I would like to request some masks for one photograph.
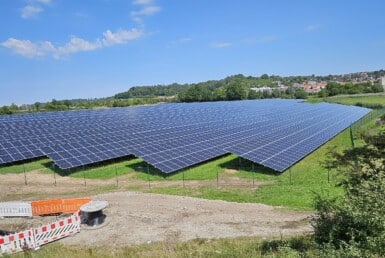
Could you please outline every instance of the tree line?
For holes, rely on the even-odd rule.
[[[119,99],[110,98],[89,100],[65,100],[59,101],[54,99],[51,101],[45,103],[35,102],[34,104],[17,106],[18,105],[13,104],[9,106],[4,106],[0,108],[0,115],[7,115],[27,113],[38,112],[48,112],[59,111],[78,110],[83,109],[102,108],[125,107],[129,106],[142,105],[154,104],[164,102],[169,102],[173,99],[165,98],[153,97],[155,98],[141,98]]]
[[[240,74],[229,76],[221,80],[211,80],[204,82],[188,84],[179,84],[175,83],[163,86],[158,85],[154,86],[138,86],[130,88],[128,91],[114,95],[114,99],[121,99],[137,97],[171,96],[175,97],[175,101],[186,102],[212,101],[233,100],[253,99],[274,98],[299,98],[304,99],[308,97],[309,93],[305,92],[302,88],[293,87],[295,83],[301,83],[309,81],[324,81],[324,79],[338,79],[342,81],[346,77],[332,76],[333,75],[325,76],[297,76],[283,77],[264,74],[259,77],[246,76]],[[351,82],[342,82],[329,81],[326,87],[314,95],[321,97],[333,96],[341,94],[349,94],[372,93],[383,92],[383,86],[378,82],[359,82],[355,83]],[[370,76],[379,76],[383,74],[382,70],[377,72],[373,72]],[[359,73],[350,75],[347,77],[357,79]],[[269,89],[260,91],[254,88],[266,87]],[[280,88],[279,85],[285,85],[285,88]]]
[[[10,114],[30,112],[57,111],[76,109],[85,109],[99,107],[123,107],[135,105],[153,104],[161,102],[189,102],[212,101],[237,100],[252,99],[277,98],[292,98],[305,99],[310,95],[301,88],[293,87],[295,83],[302,83],[308,81],[326,81],[332,79],[342,81],[353,78],[357,81],[361,73],[357,73],[348,75],[308,76],[291,76],[285,77],[263,74],[259,77],[247,76],[240,74],[229,76],[220,80],[211,80],[199,83],[181,84],[175,83],[167,85],[143,86],[135,86],[124,92],[118,93],[111,97],[96,99],[60,100],[54,100],[44,103],[37,102],[33,104],[18,106],[14,104],[0,108],[0,114]],[[349,82],[342,83],[333,81],[329,81],[326,87],[316,94],[320,98],[342,94],[376,93],[384,90],[380,83],[362,82],[355,83]],[[385,75],[385,71],[381,70],[364,74],[376,79]],[[262,87],[266,87],[266,90],[254,90]],[[283,85],[287,87],[279,87]]]
[[[348,95],[353,94],[374,93],[382,92],[384,91],[384,87],[379,83],[372,83],[368,82],[358,83],[352,83],[350,82],[342,84],[335,82],[329,82],[326,87],[319,92],[319,97],[335,96],[338,95],[344,94]]]
[[[261,85],[252,84],[248,78],[239,75],[237,76],[229,77],[222,81],[214,81],[195,84],[188,87],[177,95],[177,100],[183,102],[210,101],[238,100],[253,99],[278,98],[307,98],[308,94],[302,89],[290,87],[285,90],[281,90],[274,82],[270,83],[271,88],[264,90],[258,91],[252,88],[259,88]]]

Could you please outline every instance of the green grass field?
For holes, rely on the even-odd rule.
[[[337,103],[348,105],[357,105],[361,104],[365,106],[380,105],[385,106],[385,95],[375,95],[371,96],[359,96],[339,97],[331,97],[324,99],[328,102]]]
[[[314,247],[309,236],[303,236],[299,237],[294,237],[287,239],[277,239],[265,240],[255,237],[240,237],[232,239],[203,239],[199,238],[185,242],[175,242],[169,241],[144,244],[128,247],[113,247],[107,245],[103,247],[92,247],[70,246],[59,243],[59,242],[47,245],[38,251],[27,253],[18,253],[11,256],[18,258],[27,257],[42,258],[49,257],[54,258],[65,257],[80,258],[113,257],[117,258],[136,257],[182,258],[195,257],[219,257],[280,257],[318,257]]]

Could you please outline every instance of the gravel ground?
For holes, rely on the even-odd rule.
[[[83,227],[80,233],[75,236],[62,240],[67,244],[87,246],[104,245],[108,242],[113,246],[123,246],[154,242],[155,241],[176,242],[199,238],[230,238],[242,236],[256,236],[265,237],[297,234],[312,231],[307,219],[310,214],[290,211],[261,204],[234,203],[230,202],[209,200],[187,197],[129,192],[114,192],[93,197],[96,200],[107,200],[110,206],[103,212],[107,215],[105,224],[95,229]]]
[[[242,236],[253,236],[266,237],[299,234],[312,231],[308,219],[311,213],[290,211],[261,204],[237,203],[178,196],[132,192],[123,191],[129,186],[137,186],[146,187],[147,182],[136,182],[126,175],[119,178],[119,188],[114,192],[92,196],[101,187],[113,186],[116,179],[104,180],[87,180],[87,185],[85,186],[83,179],[56,176],[56,186],[52,174],[46,174],[36,171],[27,173],[28,185],[24,185],[24,174],[14,174],[0,175],[0,201],[34,200],[74,196],[90,196],[95,200],[106,200],[109,204],[108,208],[103,211],[107,216],[104,224],[97,228],[82,227],[81,232],[60,242],[71,245],[94,246],[103,246],[107,244],[111,246],[130,246],[138,244],[160,241],[167,243],[173,243],[198,238],[230,238]],[[59,217],[35,217],[33,218],[0,218],[0,229],[17,231],[48,223],[59,219]],[[243,182],[240,178],[228,176],[223,179],[225,183],[231,180],[230,185],[237,185],[249,187],[250,182]],[[176,184],[181,185],[181,182],[171,181],[169,182],[153,182],[151,186],[172,186]],[[193,186],[203,183],[199,181],[189,181],[188,184]]]

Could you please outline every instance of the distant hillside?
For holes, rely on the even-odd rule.
[[[298,92],[297,97],[306,97],[297,85],[310,81],[315,82],[328,82],[360,84],[362,85],[357,85],[358,91],[353,93],[368,92],[377,92],[379,88],[368,90],[368,84],[378,83],[379,78],[385,75],[384,70],[369,72],[361,72],[339,75],[315,76],[316,75],[302,76],[292,76],[284,77],[264,74],[259,77],[245,76],[241,74],[229,76],[223,79],[189,84],[181,84],[175,83],[168,85],[144,86],[135,86],[124,92],[116,94],[113,98],[118,99],[140,98],[159,97],[174,96],[177,101],[205,101],[226,100],[252,98],[250,99],[277,97],[296,97],[296,92]],[[254,90],[257,88],[267,88],[268,92]],[[341,91],[342,94],[348,91]],[[315,93],[309,91],[306,93]],[[334,89],[333,93],[337,92]]]
[[[126,99],[130,98],[147,97],[170,96],[172,96],[176,95],[184,90],[187,86],[188,85],[183,85],[175,83],[173,84],[167,85],[145,86],[135,86],[129,89],[128,91],[116,94],[114,97],[116,99]]]
[[[250,99],[275,98],[299,98],[304,99],[311,95],[317,95],[321,98],[343,94],[354,94],[383,92],[384,86],[380,78],[385,76],[384,70],[369,72],[362,72],[339,75],[315,76],[316,75],[302,76],[292,76],[284,77],[264,74],[258,77],[249,76],[245,76],[241,74],[229,76],[220,80],[211,80],[203,82],[188,84],[181,84],[175,83],[167,85],[143,86],[134,86],[124,92],[116,94],[112,97],[93,99],[54,100],[44,103],[35,102],[35,103],[18,106],[14,104],[7,106],[0,107],[0,115],[33,112],[39,112],[95,108],[114,107],[121,107],[137,105],[155,104],[165,102],[184,102],[207,101],[235,100]]]

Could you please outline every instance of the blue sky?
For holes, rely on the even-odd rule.
[[[300,0],[138,0],[1,0],[0,5],[0,105],[23,104],[65,99],[107,97],[126,90],[132,86],[176,83],[189,83],[219,79],[236,74],[259,76],[264,73],[284,76],[291,75],[325,75],[385,69],[385,0],[362,1]]]

